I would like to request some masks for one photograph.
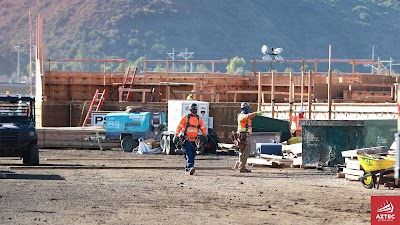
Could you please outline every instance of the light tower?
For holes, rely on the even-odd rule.
[[[270,60],[270,73],[273,69],[272,59],[273,60],[284,60],[282,56],[280,54],[282,53],[283,49],[284,48],[273,48],[269,49],[267,45],[263,45],[261,49],[261,50],[264,55],[262,58],[264,60]]]

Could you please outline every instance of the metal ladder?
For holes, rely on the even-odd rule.
[[[93,97],[91,104],[89,108],[86,116],[82,125],[82,127],[85,127],[90,126],[91,116],[92,112],[95,111],[100,111],[102,105],[104,101],[106,90],[105,88],[102,93],[98,91],[100,90],[96,89],[96,91]]]

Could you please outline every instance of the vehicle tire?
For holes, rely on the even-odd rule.
[[[160,146],[162,150],[163,153],[166,153],[167,145],[167,136],[162,136],[160,142]]]
[[[370,173],[368,173],[366,174],[360,178],[360,180],[365,188],[370,189],[372,189],[374,187],[376,178],[375,177],[375,176]]]
[[[35,143],[31,145],[29,151],[23,157],[23,164],[26,165],[30,165],[32,166],[39,165],[39,149],[37,144]]]
[[[174,155],[176,154],[175,147],[172,143],[171,145],[171,140],[170,136],[166,136],[166,143],[165,147],[166,147],[165,153],[168,155]]]
[[[121,141],[121,149],[125,152],[132,152],[134,148],[138,146],[138,145],[137,141],[132,138],[132,136],[125,136]]]
[[[215,135],[212,134],[208,136],[208,144],[209,148],[207,148],[205,152],[211,154],[216,154],[217,152],[218,144],[219,140],[218,142],[218,137],[219,136]]]
[[[203,155],[205,152],[204,147],[202,144],[200,148],[196,150],[196,154],[199,155]]]

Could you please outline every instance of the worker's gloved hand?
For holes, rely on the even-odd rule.
[[[175,145],[179,142],[180,138],[180,136],[175,135],[173,138],[173,142]]]
[[[257,113],[256,111],[256,114],[261,116],[262,114],[263,116],[263,112],[262,111],[258,111]]]

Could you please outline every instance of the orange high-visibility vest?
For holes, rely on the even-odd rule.
[[[190,114],[183,116],[180,122],[177,127],[176,132],[177,137],[181,132],[185,132],[187,134],[185,134],[188,138],[188,140],[193,141],[195,141],[198,135],[198,133],[199,129],[205,137],[206,133],[206,128],[202,118]],[[189,118],[189,121],[186,119]]]
[[[295,132],[301,133],[302,127],[299,122],[301,120],[306,119],[303,117],[304,118],[299,118],[299,116],[294,116],[292,122],[291,127],[291,131],[292,133]]]

